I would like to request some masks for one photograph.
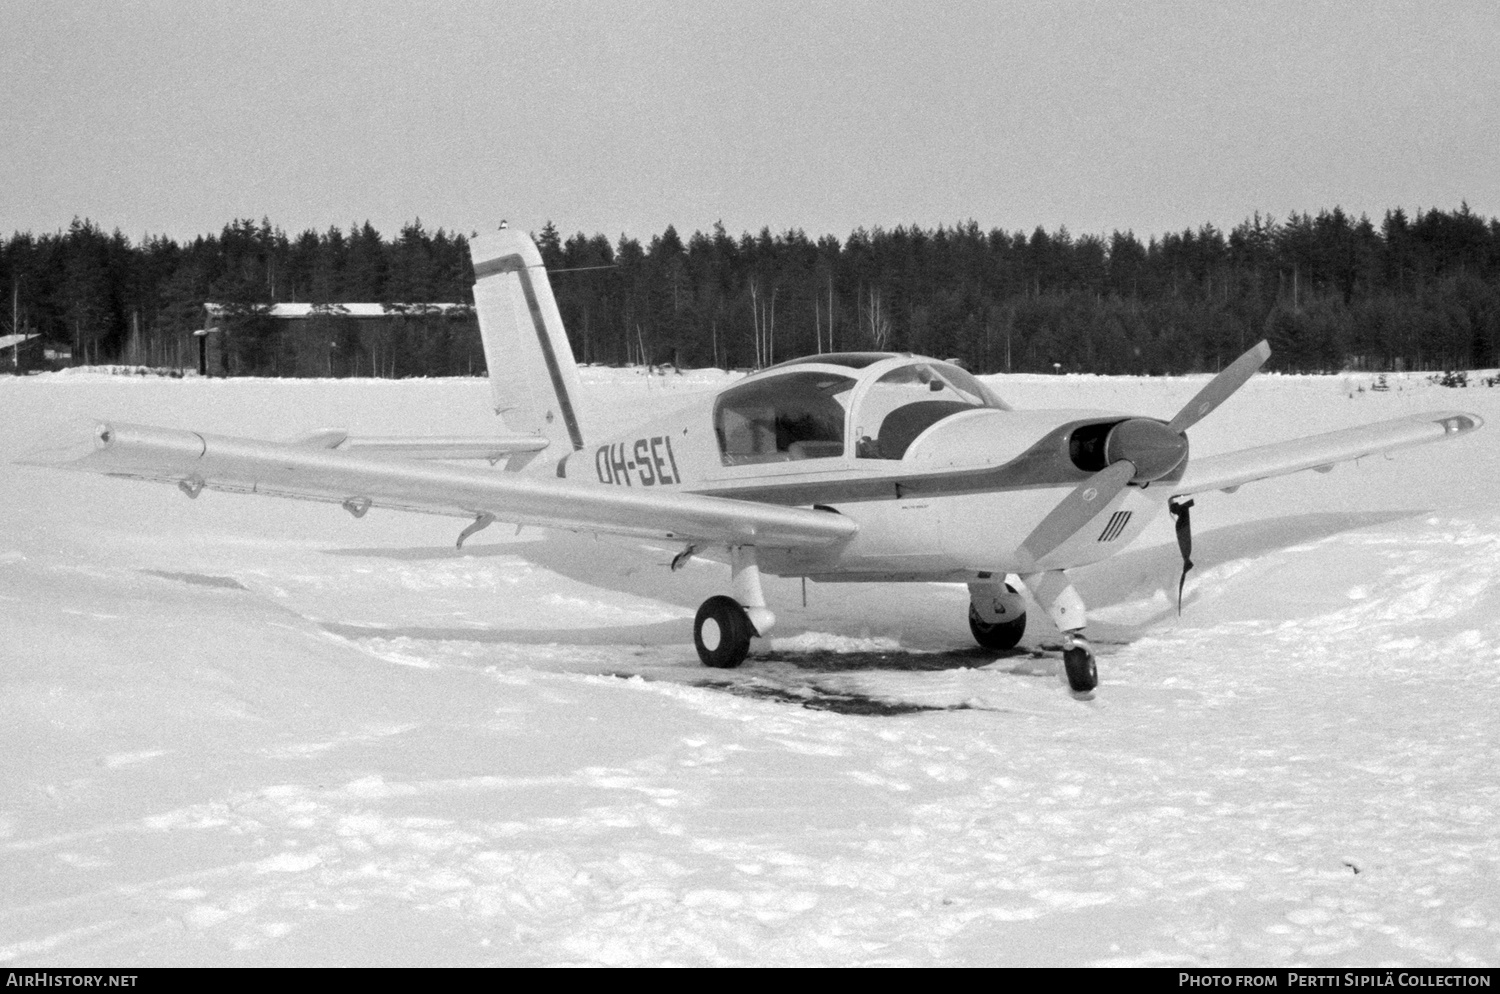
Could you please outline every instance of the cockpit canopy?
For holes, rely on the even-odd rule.
[[[844,452],[847,399],[857,381],[852,377],[833,372],[790,370],[774,376],[754,378],[721,394],[715,408],[715,425],[722,456],[726,465],[841,456]]]
[[[901,459],[912,442],[930,426],[952,415],[979,408],[1010,409],[967,371],[951,363],[894,353],[839,353],[800,359],[774,366],[721,393],[715,407],[715,426],[723,461],[728,465],[840,457],[851,454],[858,458]]]

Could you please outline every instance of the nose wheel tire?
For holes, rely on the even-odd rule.
[[[1098,679],[1094,652],[1087,641],[1075,636],[1072,645],[1065,649],[1063,654],[1064,666],[1070,688],[1076,693],[1085,693],[1093,690],[1097,687]]]
[[[719,595],[704,601],[697,614],[694,627],[694,643],[703,665],[715,668],[734,668],[739,666],[747,656],[751,638],[757,633],[742,606],[730,597]]]

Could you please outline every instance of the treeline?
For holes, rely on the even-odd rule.
[[[200,236],[186,244],[151,235],[134,245],[118,230],[108,235],[90,221],[75,219],[66,232],[45,235],[15,234],[0,249],[1,325],[37,335],[53,351],[69,351],[72,364],[114,363],[190,367],[198,361],[193,331],[206,327],[208,302],[223,305],[222,336],[214,336],[215,372],[274,375],[457,375],[484,371],[483,358],[472,316],[460,320],[399,313],[376,327],[341,316],[335,306],[310,321],[288,322],[266,318],[268,304],[289,302],[335,305],[341,302],[448,302],[469,300],[473,280],[466,238],[443,231],[427,232],[417,220],[387,241],[369,223],[290,237],[267,221],[236,220],[216,235]]]
[[[1159,374],[1215,370],[1264,336],[1274,345],[1273,368],[1289,371],[1468,369],[1500,365],[1500,221],[1474,215],[1465,204],[1455,211],[1387,212],[1379,225],[1335,209],[1277,219],[1257,214],[1226,233],[1211,225],[1141,240],[1132,233],[1074,236],[1067,232],[982,230],[976,225],[859,229],[844,240],[826,235],[814,241],[799,230],[733,237],[720,225],[684,239],[672,227],[646,241],[580,233],[565,239],[551,222],[536,234],[577,358],[583,362],[752,367],[822,350],[893,349],[964,359],[975,371],[1080,371]],[[188,244],[148,237],[138,245],[81,220],[56,235],[14,235],[0,250],[0,285],[10,292],[4,318],[72,349],[73,362],[181,363],[208,300],[226,305],[224,367],[239,373],[408,376],[478,373],[484,366],[472,320],[401,314],[373,329],[324,308],[317,319],[292,326],[262,316],[271,302],[468,302],[473,277],[465,237],[411,223],[387,241],[368,224],[291,237],[266,222],[238,221]]]

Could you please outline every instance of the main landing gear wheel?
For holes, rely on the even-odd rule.
[[[704,601],[697,614],[694,627],[694,643],[701,660],[707,666],[717,668],[734,668],[739,666],[747,656],[751,638],[757,633],[744,609],[738,602],[728,596],[718,595]]]
[[[981,619],[975,606],[971,603],[969,613],[969,625],[974,638],[979,645],[986,649],[1000,651],[1012,649],[1017,645],[1025,632],[1027,615],[1023,612],[1011,620],[992,623],[987,623]],[[1015,588],[1006,583],[1006,589],[1012,594],[1016,593]]]
[[[1065,649],[1063,655],[1065,669],[1070,688],[1076,693],[1085,693],[1096,689],[1098,681],[1094,652],[1085,638],[1075,636],[1072,640],[1072,644]]]

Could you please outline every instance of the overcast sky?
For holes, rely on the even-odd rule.
[[[1378,218],[1391,206],[1500,210],[1500,4],[1494,1],[1409,3],[1023,3],[1019,2],[583,3],[64,3],[0,0],[0,232],[60,230],[77,214],[130,235],[214,233],[233,217],[267,217],[290,233],[368,220],[388,236],[410,219],[467,233],[499,222],[646,237],[672,223],[685,233],[722,221],[730,231],[797,228],[842,236],[859,226],[977,222],[983,227],[1153,234],[1211,222],[1227,228],[1257,210],[1277,215],[1336,205]]]

